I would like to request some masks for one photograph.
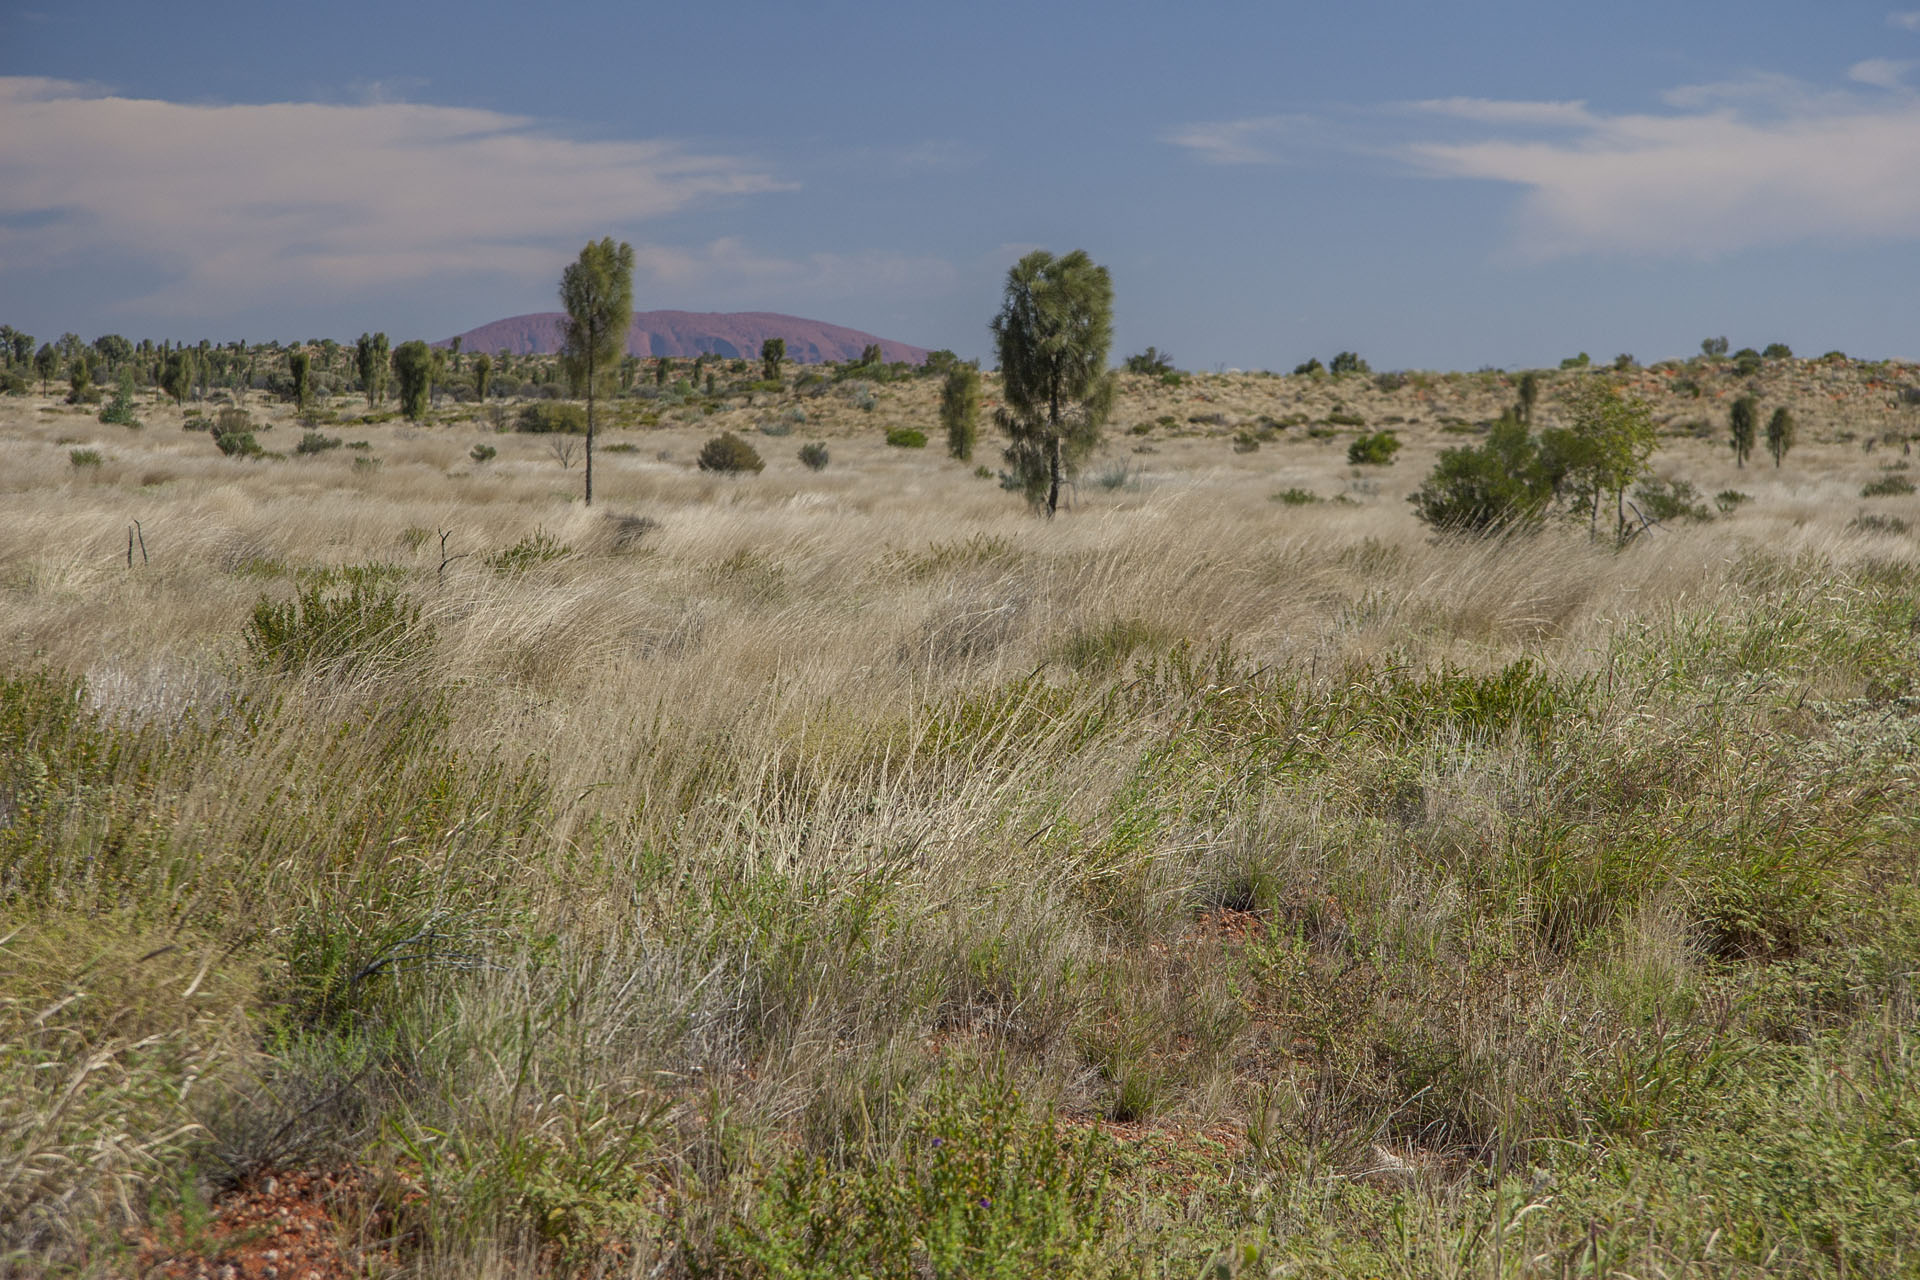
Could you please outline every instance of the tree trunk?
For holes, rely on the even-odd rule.
[[[588,352],[587,423],[585,467],[585,506],[590,507],[592,503],[593,491],[593,449],[595,424],[594,415],[595,404],[594,397],[594,355],[591,345]]]
[[[1050,397],[1049,415],[1050,437],[1049,467],[1050,473],[1050,483],[1047,504],[1047,518],[1052,519],[1057,509],[1060,491],[1062,471],[1062,444],[1060,432],[1060,415],[1058,394],[1056,390]]]

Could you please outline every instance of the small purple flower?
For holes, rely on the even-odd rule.
[[[944,1139],[936,1137],[931,1140],[931,1147],[938,1148],[944,1145]]]
[[[982,1198],[979,1203],[981,1208],[986,1209],[990,1209],[992,1206],[992,1202],[990,1198]]]

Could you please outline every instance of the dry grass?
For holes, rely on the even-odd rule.
[[[357,1161],[390,1180],[409,1265],[426,1274],[610,1268],[825,1274],[856,1253],[907,1275],[930,1237],[896,1240],[860,1214],[809,1263],[793,1224],[850,1188],[913,1185],[931,1206],[973,1193],[927,1137],[1011,1106],[979,1079],[1021,1084],[1010,1167],[1046,1169],[1051,1130],[1022,1128],[1042,1102],[1069,1128],[1125,1122],[1083,1150],[1114,1190],[1073,1271],[1221,1265],[1216,1274],[1543,1274],[1836,1274],[1912,1266],[1914,1176],[1874,1134],[1913,1117],[1909,979],[1920,944],[1913,883],[1910,539],[1848,529],[1887,453],[1814,431],[1782,468],[1737,469],[1719,442],[1670,437],[1656,469],[1753,500],[1712,523],[1671,525],[1616,553],[1565,527],[1517,542],[1436,543],[1404,501],[1444,446],[1435,404],[1479,417],[1508,393],[1485,377],[1401,389],[1233,374],[1170,388],[1131,379],[1121,425],[1183,407],[1179,428],[1111,438],[1122,483],[1085,482],[1055,522],[935,451],[886,448],[876,423],[931,419],[929,387],[881,385],[872,413],[814,400],[795,435],[757,438],[767,472],[735,480],[696,471],[698,444],[790,402],[730,407],[699,425],[609,433],[590,511],[542,441],[465,424],[328,426],[369,450],[233,462],[162,409],[136,434],[20,400],[0,401],[0,656],[8,676],[80,677],[84,700],[9,686],[16,766],[0,780],[10,870],[0,882],[0,1009],[14,1030],[0,1206],[21,1205],[11,1265],[117,1266],[105,1221],[141,1219],[165,1165],[216,1180],[291,1162]],[[370,563],[420,610],[413,648],[371,638],[350,663],[263,673],[244,642],[254,607]],[[1841,1182],[1860,1208],[1813,1225],[1753,1202],[1701,1210],[1740,1177],[1742,1131],[1818,1158],[1865,1140]],[[1328,409],[1336,396],[1371,421],[1420,404],[1396,466],[1349,468],[1344,441],[1287,429],[1255,452],[1230,448],[1238,418]],[[980,1248],[1046,1257],[1051,1210],[979,1217]],[[536,534],[564,553],[513,569],[499,555]],[[792,455],[813,434],[832,438],[833,465],[815,474]],[[1765,1096],[1786,1098],[1792,1133],[1754,1119]],[[1767,1184],[1785,1204],[1823,1203],[1821,1188]],[[1345,502],[1286,506],[1271,496],[1293,486]],[[1063,1172],[1056,1188],[1080,1223],[1091,1205]],[[261,441],[285,450],[299,429],[283,419]],[[103,452],[100,468],[69,464],[75,442]],[[1229,420],[1186,432],[1197,403]],[[1911,518],[1912,496],[1871,503]]]

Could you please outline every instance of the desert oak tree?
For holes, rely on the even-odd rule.
[[[1011,439],[1006,456],[1028,497],[1051,518],[1057,510],[1062,480],[1097,443],[1114,395],[1114,379],[1107,365],[1111,334],[1112,287],[1109,273],[1079,249],[1058,258],[1041,249],[1025,256],[1009,270],[1002,309],[992,322],[1006,406],[997,412],[998,423]]]
[[[635,258],[631,245],[608,238],[586,244],[576,261],[564,270],[559,293],[567,315],[562,354],[573,375],[584,385],[587,399],[587,428],[585,454],[585,504],[591,506],[593,494],[593,447],[595,435],[595,408],[599,380],[617,368],[632,320],[632,277]]]

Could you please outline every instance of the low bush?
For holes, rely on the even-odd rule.
[[[317,454],[342,447],[342,440],[338,437],[328,436],[318,430],[309,430],[304,432],[295,449],[296,454],[307,455]]]
[[[1729,514],[1744,504],[1752,501],[1752,495],[1733,489],[1725,489],[1716,494],[1714,500],[1716,510],[1723,515]]]
[[[573,549],[542,529],[537,529],[514,544],[486,556],[483,563],[496,573],[504,575],[519,573],[571,554]]]
[[[136,428],[142,426],[134,411],[134,390],[132,376],[128,374],[121,378],[113,398],[101,411],[98,417],[101,423]]]
[[[397,664],[420,654],[432,641],[432,628],[421,621],[421,609],[382,572],[357,572],[358,565],[339,572],[347,587],[342,593],[316,581],[285,602],[264,595],[257,601],[243,638],[253,663],[264,669],[286,673],[303,670],[350,671]]]
[[[229,457],[259,457],[264,451],[251,431],[234,431],[214,434],[213,441],[222,454]]]
[[[494,459],[497,455],[497,449],[491,445],[480,444],[473,447],[468,455],[475,464],[483,464]]]
[[[1410,498],[1420,520],[1441,531],[1484,534],[1497,533],[1536,523],[1554,497],[1553,484],[1541,465],[1539,443],[1523,424],[1507,418],[1496,424],[1482,445],[1444,450],[1428,477]]]
[[[1861,494],[1863,498],[1910,495],[1915,492],[1915,483],[1902,474],[1890,473],[1879,477],[1862,487]]]
[[[558,401],[542,401],[525,405],[515,422],[515,430],[523,433],[546,434],[584,434],[587,426],[585,409],[580,405]]]
[[[1402,444],[1395,433],[1389,430],[1383,430],[1372,434],[1359,436],[1349,446],[1346,457],[1350,465],[1391,465]]]
[[[1297,487],[1293,487],[1273,494],[1269,500],[1288,506],[1300,506],[1313,504],[1323,500],[1311,491]]]
[[[890,447],[901,448],[924,448],[928,440],[924,432],[909,427],[889,428],[885,435],[886,444]]]
[[[97,468],[102,465],[103,457],[99,451],[91,448],[76,448],[69,452],[70,464],[76,469]]]
[[[1694,485],[1682,479],[1664,479],[1651,477],[1640,482],[1633,491],[1633,500],[1648,518],[1658,521],[1681,520],[1704,522],[1713,520],[1713,514]]]
[[[1906,520],[1895,516],[1873,513],[1863,513],[1850,520],[1848,527],[1851,531],[1874,534],[1905,535],[1910,531],[1910,523]]]
[[[758,473],[764,469],[765,463],[751,445],[731,433],[723,433],[706,442],[696,459],[699,470],[726,474]]]
[[[797,455],[800,462],[810,470],[818,472],[826,469],[830,460],[829,450],[825,444],[817,442],[811,442],[800,447]]]

